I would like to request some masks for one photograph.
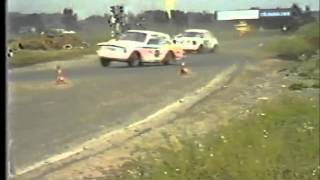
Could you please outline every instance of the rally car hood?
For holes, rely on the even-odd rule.
[[[177,37],[179,38],[175,38],[175,40],[180,41],[195,41],[204,40],[202,38],[196,37]]]
[[[142,42],[133,41],[123,40],[109,40],[111,41],[99,43],[96,45],[101,46],[115,46],[129,48],[134,48],[143,46],[145,44]]]

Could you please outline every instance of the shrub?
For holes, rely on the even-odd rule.
[[[299,29],[298,34],[304,38],[308,43],[310,43],[313,49],[314,50],[318,50],[319,48],[320,41],[319,36],[320,36],[320,32],[319,28],[320,24],[318,22],[316,23],[308,24],[304,26]]]
[[[274,52],[280,57],[286,59],[291,59],[296,60],[303,54],[309,55],[312,54],[313,50],[312,46],[306,41],[301,37],[297,36],[292,36],[288,38],[283,38],[276,41],[272,43],[268,46],[268,49]]]
[[[291,73],[296,73],[300,76],[309,79],[319,80],[319,65],[320,59],[319,54],[315,54],[317,55],[313,55],[312,57],[305,60],[300,63],[297,64],[293,66],[290,70]]]
[[[320,88],[320,85],[318,84],[314,84],[313,83],[312,88]]]
[[[295,84],[291,84],[288,88],[291,90],[303,90],[301,89],[305,88],[309,87],[302,83],[293,83]]]
[[[312,23],[301,27],[295,34],[289,37],[283,38],[280,39],[273,42],[267,46],[270,51],[274,52],[280,57],[285,59],[298,60],[301,55],[304,55],[309,57],[313,54],[319,49],[319,23]]]

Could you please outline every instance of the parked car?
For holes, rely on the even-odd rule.
[[[182,47],[185,51],[189,51],[201,53],[205,51],[205,50],[209,50],[211,52],[215,52],[218,47],[219,44],[217,39],[210,31],[203,29],[187,29],[181,34],[177,35],[174,39],[174,43],[181,45]]]
[[[102,66],[109,66],[111,62],[115,61],[128,63],[129,66],[135,66],[142,65],[144,62],[151,61],[150,57],[149,57],[147,52],[153,52],[151,45],[154,45],[160,47],[162,42],[170,41],[170,36],[167,34],[159,32],[142,30],[129,30],[122,35],[119,39],[113,39],[107,42],[98,43],[97,45],[100,47],[97,51],[98,56],[100,57],[100,61]],[[156,44],[152,44],[150,40],[159,38],[162,39],[161,43],[157,45]],[[162,52],[159,50],[159,57],[162,57],[164,50]],[[158,56],[153,59],[158,60]],[[149,51],[144,51],[145,49],[149,49]]]

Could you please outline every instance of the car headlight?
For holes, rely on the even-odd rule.
[[[123,48],[123,52],[126,53],[127,53],[127,49],[125,48]]]

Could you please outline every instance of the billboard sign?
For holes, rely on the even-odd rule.
[[[238,10],[234,11],[221,11],[217,12],[217,20],[238,20],[255,19],[259,19],[259,10]]]
[[[291,16],[291,11],[261,11],[260,13],[260,17],[286,17]]]

